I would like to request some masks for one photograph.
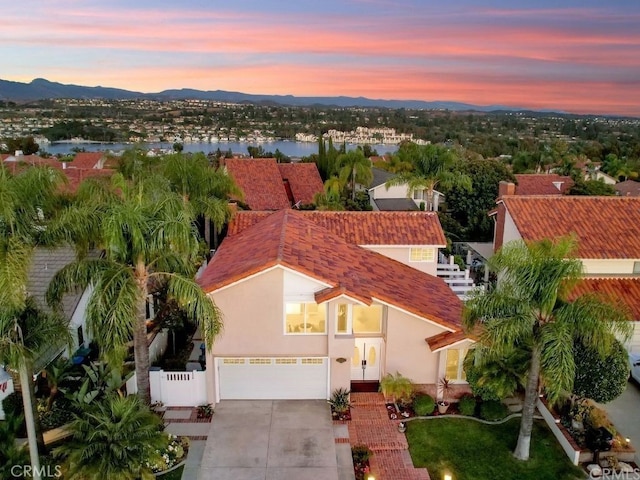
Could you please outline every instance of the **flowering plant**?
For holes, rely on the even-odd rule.
[[[180,437],[171,434],[167,434],[167,445],[162,449],[154,451],[155,457],[153,461],[147,461],[145,465],[155,473],[159,473],[172,468],[184,460],[188,452],[189,444],[189,439],[186,437]]]

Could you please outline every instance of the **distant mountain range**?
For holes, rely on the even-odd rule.
[[[258,95],[218,90],[208,91],[189,89],[176,89],[153,93],[145,93],[105,87],[90,87],[57,83],[42,79],[35,79],[29,83],[0,80],[0,100],[23,102],[57,98],[125,100],[130,99],[175,100],[194,99],[236,103],[273,104],[296,106],[311,106],[315,105],[345,107],[373,107],[419,109],[438,109],[462,111],[467,110],[483,111],[483,112],[500,110],[519,111],[524,109],[497,105],[481,106],[456,102],[448,102],[440,101],[430,102],[414,100],[390,100],[340,96],[336,97],[298,97],[290,95]]]

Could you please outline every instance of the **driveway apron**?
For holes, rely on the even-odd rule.
[[[222,401],[216,407],[202,461],[198,479],[203,480],[312,480],[339,480],[333,427],[329,407],[325,400],[292,400],[248,401]]]

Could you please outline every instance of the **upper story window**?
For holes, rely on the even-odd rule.
[[[326,334],[326,304],[306,303],[300,303],[286,302],[285,325],[285,330],[287,334]]]
[[[412,196],[414,200],[424,200],[424,190],[420,189],[414,189],[413,192]]]
[[[337,307],[336,330],[336,334],[378,334],[382,333],[382,327],[383,307],[379,305],[366,306],[345,304],[339,304]]]
[[[414,248],[410,248],[410,262],[435,262],[436,249],[432,247],[416,247]]]
[[[640,261],[635,261],[637,262],[634,262],[633,270],[633,274],[640,274]]]

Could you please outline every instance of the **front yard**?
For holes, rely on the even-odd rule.
[[[407,437],[410,453],[415,467],[426,467],[431,477],[435,479],[443,478],[445,473],[450,473],[455,480],[492,480],[502,478],[511,478],[521,480],[538,480],[542,479],[565,480],[584,478],[585,474],[578,468],[572,465],[545,424],[539,420],[534,423],[530,459],[526,463],[513,459],[512,452],[516,443],[520,422],[518,417],[498,425],[487,425],[473,420],[461,418],[442,418],[430,420],[416,420],[407,422]]]

